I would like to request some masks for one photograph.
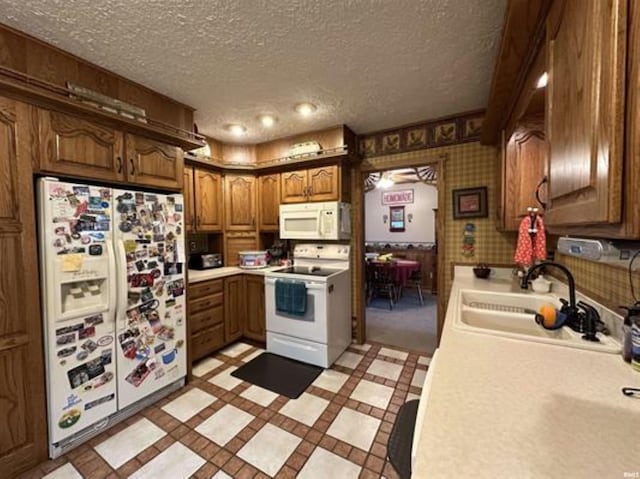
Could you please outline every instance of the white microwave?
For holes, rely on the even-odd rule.
[[[342,240],[350,239],[351,229],[351,209],[350,204],[339,202],[323,202],[319,203],[305,203],[280,205],[280,239]]]

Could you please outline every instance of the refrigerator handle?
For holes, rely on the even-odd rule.
[[[117,296],[116,323],[116,330],[118,330],[120,325],[118,323],[120,319],[126,316],[127,298],[128,287],[127,286],[127,277],[126,254],[123,240],[118,240],[116,244],[116,252],[117,266],[116,270],[117,284],[118,289]]]
[[[109,295],[109,300],[108,305],[109,311],[117,320],[117,306],[118,292],[116,291],[117,285],[117,275],[116,260],[112,243],[108,241],[105,245],[106,247],[109,260],[109,265],[108,267],[109,271],[108,275]]]

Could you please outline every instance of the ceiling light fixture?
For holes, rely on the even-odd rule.
[[[301,115],[306,117],[310,115],[316,111],[317,109],[316,105],[315,105],[311,103],[300,103],[295,106],[295,111]]]
[[[539,78],[537,82],[537,88],[543,88],[547,86],[548,80],[548,73],[546,72],[544,72]]]
[[[385,173],[386,174],[383,174],[379,181],[378,181],[376,186],[379,188],[386,189],[394,185],[395,184],[393,180],[390,175]]]
[[[229,124],[226,126],[226,130],[236,136],[242,136],[248,130],[243,125],[237,124]]]
[[[260,121],[264,127],[270,127],[274,125],[276,121],[276,119],[273,115],[263,114],[265,115],[260,115],[259,118]]]

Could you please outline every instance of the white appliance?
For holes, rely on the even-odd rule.
[[[280,239],[288,239],[339,240],[349,240],[351,233],[351,204],[339,202],[321,202],[319,203],[304,203],[280,205],[279,211],[280,221]]]
[[[346,245],[326,244],[302,244],[295,247],[293,255],[295,266],[265,273],[265,289],[267,344],[267,351],[276,354],[327,368],[341,355],[351,342],[351,280],[349,266],[350,247]],[[306,289],[306,311],[302,314],[292,314],[276,309],[276,285],[278,281],[303,283]]]
[[[49,446],[51,457],[55,457],[138,409],[156,395],[183,386],[186,373],[183,208],[182,195],[169,195],[64,182],[51,178],[39,179],[38,194],[41,274],[47,379]]]

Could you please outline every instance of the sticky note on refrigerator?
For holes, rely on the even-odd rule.
[[[83,254],[67,254],[62,256],[62,272],[75,272],[79,271],[82,267],[83,261]]]
[[[134,253],[136,250],[137,246],[137,242],[134,240],[125,240],[124,243],[124,248],[126,253]]]

